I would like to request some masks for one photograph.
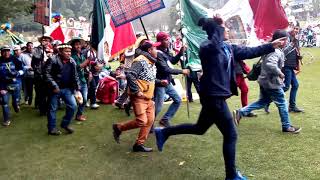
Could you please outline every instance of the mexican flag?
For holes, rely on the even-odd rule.
[[[110,15],[105,11],[101,0],[95,0],[94,7],[93,16],[92,29],[91,40],[92,46],[97,52],[97,57],[102,60],[107,61],[111,57],[117,57],[120,53],[124,52],[127,47],[133,46],[136,40],[136,37],[131,23],[129,23],[116,27],[114,25]]]
[[[106,25],[105,14],[104,8],[102,3],[101,0],[94,0],[94,4],[92,22],[91,42],[92,48],[94,48],[97,52],[97,58],[101,60],[104,60],[105,42],[106,41],[105,34]]]
[[[286,29],[288,26],[288,21],[284,10],[281,4],[280,0],[229,0],[221,10],[214,11],[203,6],[193,0],[181,0],[180,3],[182,14],[182,23],[183,29],[182,31],[188,43],[188,51],[189,65],[191,68],[201,64],[198,54],[200,45],[207,37],[206,33],[197,25],[198,21],[201,17],[212,17],[215,15],[219,15],[225,21],[225,25],[230,29],[230,41],[240,44],[245,44],[251,46],[256,46],[269,39],[274,31],[278,29]]]
[[[108,44],[109,47],[108,52],[111,57],[115,57],[124,52],[127,48],[131,47],[135,44],[136,38],[132,23],[127,23],[117,27],[116,28],[109,14],[106,14],[105,19],[106,17],[106,25],[105,34],[107,35],[105,40]]]

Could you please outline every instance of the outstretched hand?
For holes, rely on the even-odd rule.
[[[282,48],[285,44],[288,38],[287,37],[283,37],[278,39],[277,39],[272,42],[272,44],[273,48],[277,49],[278,48]]]

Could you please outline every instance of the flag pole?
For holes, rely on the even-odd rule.
[[[148,40],[149,38],[149,37],[143,22],[141,16],[139,19],[142,26],[145,34],[147,38]]]
[[[188,121],[190,118],[190,107],[188,95],[188,82],[187,75],[184,75],[185,83],[186,93],[187,111]],[[182,31],[183,27],[182,20],[183,16],[182,18],[182,9],[181,0],[178,1],[180,10],[179,10],[180,12],[181,26],[180,30],[182,41],[183,42],[185,36],[184,35]],[[184,52],[183,55],[183,60],[184,58],[183,64],[184,69],[186,66],[187,57],[186,54],[188,52]]]

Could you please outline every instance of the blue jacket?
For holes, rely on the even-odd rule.
[[[200,80],[200,94],[203,96],[212,96],[223,97],[227,98],[233,95],[238,95],[235,74],[234,65],[235,61],[240,61],[244,59],[250,59],[258,57],[275,51],[271,44],[267,44],[252,48],[226,44],[221,42],[217,42],[215,37],[211,40],[207,40],[201,44],[199,54],[203,70],[203,75]],[[229,52],[229,58],[223,46],[224,44]]]
[[[14,85],[14,84],[18,85],[19,83],[17,80],[17,78],[19,78],[23,76],[23,67],[22,62],[13,56],[11,56],[7,59],[2,58],[4,57],[0,57],[0,90],[7,90],[9,84],[10,85]]]

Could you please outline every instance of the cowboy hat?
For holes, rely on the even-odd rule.
[[[135,55],[135,48],[130,48],[132,49],[127,49],[124,54],[125,56],[126,57],[130,57]]]
[[[67,43],[72,46],[73,46],[75,42],[80,42],[82,44],[86,43],[85,42],[85,40],[79,37],[74,37]]]
[[[44,38],[49,39],[50,39],[50,43],[51,42],[54,40],[50,35],[46,34],[45,34],[37,39],[39,40],[37,41],[41,42]]]
[[[145,36],[141,36],[136,40],[135,44],[135,47],[138,48],[140,47],[138,46],[140,46],[142,41],[144,40],[148,40],[149,39]]]

